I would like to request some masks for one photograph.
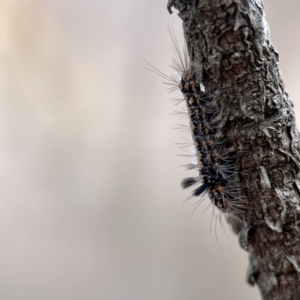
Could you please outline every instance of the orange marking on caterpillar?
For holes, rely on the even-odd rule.
[[[215,142],[213,140],[209,140],[209,144],[211,147],[215,147]]]
[[[221,156],[215,149],[214,151],[214,156],[217,162],[218,160],[219,162],[219,160]]]
[[[182,74],[183,79],[185,79],[189,76],[189,72],[188,71],[184,71]]]
[[[226,206],[230,205],[230,200],[228,198],[224,198],[224,200],[223,201]]]
[[[194,98],[192,96],[189,100],[189,104],[192,105],[194,102]]]
[[[226,191],[224,186],[219,186],[219,188],[218,189],[221,194],[225,194]]]

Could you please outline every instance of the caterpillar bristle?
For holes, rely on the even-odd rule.
[[[191,177],[183,179],[183,181],[181,183],[182,188],[185,189],[186,189],[198,183],[199,183],[199,178],[197,177]]]
[[[187,170],[198,169],[199,168],[198,164],[186,164],[185,167]]]
[[[208,185],[204,183],[204,184],[197,188],[193,191],[193,195],[196,196],[196,197],[201,195],[206,189],[207,191]]]

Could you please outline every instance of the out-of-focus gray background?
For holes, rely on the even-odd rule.
[[[206,204],[198,208],[192,216],[195,199],[190,200],[181,208],[182,202],[189,196],[189,192],[180,190],[180,180],[190,173],[178,167],[189,160],[175,155],[182,154],[174,143],[183,142],[184,133],[173,129],[180,120],[170,114],[174,109],[165,86],[161,84],[161,78],[143,69],[145,59],[169,75],[172,52],[167,32],[168,24],[173,23],[178,39],[182,42],[181,23],[175,12],[171,17],[166,10],[166,0],[109,0],[0,0],[0,300],[167,300],[260,299],[258,290],[245,284],[247,253],[239,248],[237,239],[226,226],[221,227],[213,222],[210,230],[212,212],[210,207],[204,212]],[[273,43],[280,54],[280,65],[288,91],[295,104],[296,116],[300,119],[299,88],[300,51],[299,28],[299,1],[267,0],[265,5]]]

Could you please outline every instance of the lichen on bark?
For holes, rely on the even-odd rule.
[[[169,0],[167,7],[170,13],[175,8],[183,22],[184,33],[190,59],[196,71],[196,78],[219,99],[222,109],[222,121],[226,138],[235,149],[236,163],[236,173],[240,182],[245,203],[238,216],[242,221],[242,226],[235,226],[233,220],[229,219],[238,235],[241,247],[249,252],[249,266],[246,278],[250,284],[258,286],[264,299],[280,300],[285,299],[300,299],[300,250],[299,246],[300,232],[300,138],[296,125],[292,103],[285,89],[278,65],[279,56],[270,42],[269,29],[265,19],[264,8],[261,0]]]

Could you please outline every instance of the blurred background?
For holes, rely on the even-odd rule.
[[[161,78],[144,69],[145,59],[167,74],[172,72],[169,67],[172,55],[167,29],[172,22],[179,40],[183,45],[181,23],[175,12],[171,17],[166,10],[166,0],[109,0],[0,0],[0,293],[0,300],[149,300],[215,299],[230,300],[252,300],[260,298],[258,290],[246,284],[247,253],[240,248],[236,237],[224,223],[222,228],[212,217],[211,207],[204,203],[192,215],[196,200],[192,199],[181,206],[190,193],[179,188],[182,178],[192,173],[178,167],[188,162],[176,145],[189,136],[171,128],[181,121],[171,113],[175,108]],[[264,0],[267,18],[271,31],[271,39],[280,55],[280,65],[288,92],[295,103],[296,116],[300,119],[299,88],[300,49],[299,30],[299,1]]]

